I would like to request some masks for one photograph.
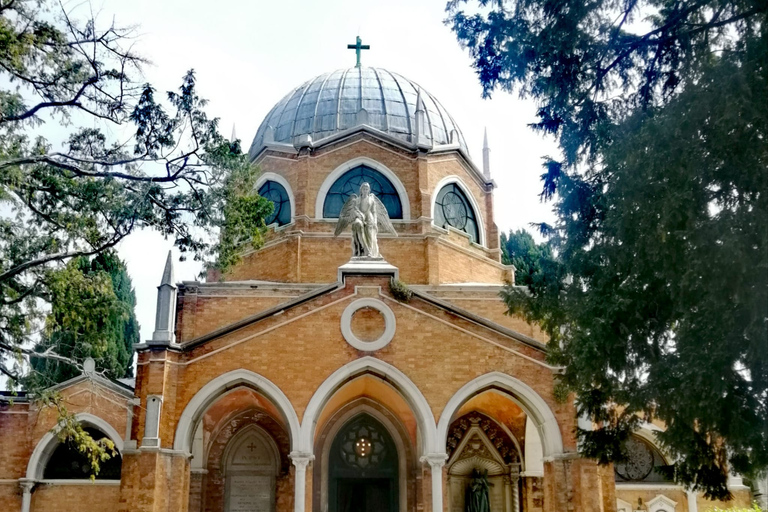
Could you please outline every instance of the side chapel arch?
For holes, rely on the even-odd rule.
[[[243,505],[252,505],[257,502],[269,510],[274,510],[275,504],[275,484],[280,465],[280,458],[279,449],[270,435],[260,427],[256,425],[249,425],[238,432],[230,439],[222,457],[225,477],[225,510],[242,509]],[[256,489],[249,497],[238,496],[238,490]]]
[[[57,425],[54,429],[46,433],[37,444],[34,449],[28,463],[26,473],[26,479],[38,481],[43,479],[45,467],[50,457],[59,445],[58,433],[61,429],[61,425]],[[122,455],[124,446],[122,438],[112,425],[101,418],[89,413],[78,413],[73,417],[83,425],[97,429],[105,434],[114,444],[117,451]]]
[[[556,419],[552,411],[540,395],[528,385],[518,379],[500,372],[493,372],[480,376],[461,387],[448,402],[442,412],[437,427],[437,435],[436,440],[444,446],[447,440],[448,432],[453,417],[463,404],[476,395],[488,389],[497,388],[507,392],[520,406],[528,417],[532,419],[542,441],[543,453],[544,457],[552,457],[562,454],[563,450],[562,436]]]
[[[411,220],[411,211],[409,199],[406,188],[396,174],[386,166],[368,157],[357,157],[342,164],[335,169],[326,177],[318,191],[316,199],[315,214],[315,219],[324,219],[323,210],[326,197],[331,187],[344,173],[357,167],[363,165],[372,169],[380,173],[388,179],[395,189],[399,197],[402,209],[403,221]]]
[[[476,470],[484,471],[489,483],[489,497],[491,510],[511,512],[520,512],[520,480],[523,457],[518,441],[504,424],[491,417],[476,411],[470,411],[454,421],[452,441],[456,442],[458,430],[460,437],[458,443],[449,450],[449,458],[447,462],[447,491],[448,510],[452,512],[463,512],[466,508],[466,491]]]
[[[295,451],[300,435],[300,424],[294,408],[289,400],[279,387],[266,378],[249,370],[240,369],[228,372],[210,381],[195,394],[184,409],[178,421],[174,439],[174,450],[190,453],[192,452],[193,435],[199,421],[209,406],[220,396],[228,390],[239,385],[252,388],[261,393],[274,404],[285,420],[290,434],[291,449]]]

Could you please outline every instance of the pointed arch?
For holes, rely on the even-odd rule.
[[[36,445],[28,462],[26,473],[26,478],[35,481],[42,480],[45,467],[50,457],[59,445],[58,434],[62,427],[58,425],[51,430],[47,432]],[[83,425],[97,429],[104,433],[114,444],[118,452],[122,455],[124,444],[122,438],[115,428],[105,420],[99,417],[89,413],[78,413],[73,417]]]
[[[435,420],[430,407],[424,396],[415,384],[401,371],[395,367],[379,359],[370,356],[366,356],[349,363],[338,369],[321,384],[312,397],[305,411],[301,426],[300,443],[301,451],[308,453],[313,453],[316,424],[324,407],[334,394],[339,389],[352,378],[368,373],[382,377],[400,393],[411,408],[415,415],[422,438],[422,446],[425,454],[430,453],[431,448],[435,445]]]
[[[229,473],[232,468],[233,462],[237,449],[251,436],[256,436],[266,449],[271,457],[269,466],[270,474],[275,475],[279,472],[280,462],[280,451],[275,441],[269,433],[258,425],[251,424],[246,426],[233,435],[231,439],[229,440],[222,456],[222,466],[225,474]]]
[[[210,405],[224,393],[234,387],[240,385],[251,388],[261,393],[275,405],[282,415],[287,424],[291,439],[291,448],[294,449],[299,438],[300,424],[295,411],[290,401],[280,388],[268,379],[254,372],[243,369],[237,369],[224,374],[212,380],[200,389],[187,404],[178,421],[174,439],[174,450],[191,453],[194,430],[198,422]]]
[[[339,178],[348,171],[362,165],[370,168],[384,175],[391,183],[398,194],[402,209],[403,221],[411,220],[411,211],[409,198],[405,187],[400,179],[391,169],[377,161],[367,157],[357,157],[341,164],[337,168],[330,172],[323,182],[317,193],[315,208],[315,219],[324,219],[323,212],[326,197],[330,189]]]
[[[535,392],[532,388],[518,379],[500,372],[492,372],[480,376],[466,384],[453,395],[446,405],[441,414],[436,433],[436,441],[443,446],[434,448],[444,448],[452,418],[462,405],[474,396],[489,389],[499,389],[508,393],[514,399],[533,422],[541,438],[543,447],[544,457],[553,457],[562,454],[563,450],[562,436],[554,414],[542,397]]]
[[[387,431],[394,443],[397,454],[398,462],[399,510],[407,510],[408,488],[408,463],[413,454],[407,442],[408,435],[404,425],[400,422],[395,413],[383,404],[369,398],[358,398],[336,411],[323,427],[326,435],[318,454],[319,462],[315,471],[316,479],[313,484],[320,487],[315,489],[313,495],[320,497],[321,509],[328,504],[329,480],[329,462],[332,446],[336,437],[349,422],[362,414],[367,414],[380,423]],[[374,404],[378,405],[381,409],[376,408]]]

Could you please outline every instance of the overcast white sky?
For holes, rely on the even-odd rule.
[[[445,0],[266,0],[201,2],[197,0],[105,0],[100,4],[95,0],[94,8],[100,8],[102,20],[108,21],[113,15],[118,25],[138,25],[136,50],[153,62],[145,69],[146,79],[161,91],[177,88],[186,69],[196,69],[200,94],[209,100],[209,113],[221,119],[222,132],[228,135],[234,125],[246,151],[261,121],[275,103],[295,87],[321,73],[354,65],[354,51],[345,49],[358,33],[371,50],[363,52],[363,64],[392,70],[406,76],[437,97],[461,128],[475,162],[481,165],[483,128],[487,126],[490,144],[492,177],[499,186],[495,193],[496,223],[502,231],[528,226],[529,222],[552,221],[551,207],[538,201],[541,156],[557,153],[555,143],[534,133],[525,125],[535,119],[535,104],[498,91],[492,100],[481,99],[481,89],[466,53],[459,47],[449,27],[443,25]],[[153,328],[156,293],[170,243],[154,233],[140,232],[126,239],[118,250],[127,263],[138,297],[137,313],[143,339],[150,337]],[[196,279],[199,269],[195,263],[176,261],[176,281]]]

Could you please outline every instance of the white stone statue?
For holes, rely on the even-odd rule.
[[[363,182],[360,187],[360,195],[352,194],[346,201],[341,210],[335,231],[335,236],[339,235],[347,226],[351,224],[352,234],[352,257],[363,259],[382,259],[379,253],[377,238],[379,230],[396,235],[396,233],[383,203],[371,192],[369,183]]]

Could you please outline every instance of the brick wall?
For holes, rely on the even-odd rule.
[[[117,510],[118,506],[120,486],[115,484],[105,485],[97,483],[85,483],[81,485],[38,485],[32,495],[32,504],[31,511],[36,512],[70,512],[77,511],[87,512],[91,511],[96,512]]]

